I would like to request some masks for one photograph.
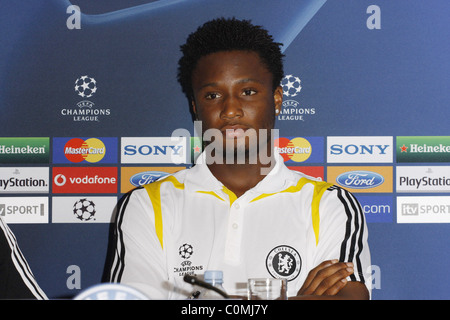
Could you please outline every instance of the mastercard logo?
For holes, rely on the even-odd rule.
[[[291,160],[295,162],[303,162],[307,160],[311,155],[312,149],[311,145],[309,141],[303,138],[299,137],[292,139],[284,138],[282,137],[275,140],[275,148],[277,151],[283,158],[285,162]]]
[[[92,138],[85,140],[78,138],[73,138],[66,143],[64,147],[64,154],[67,159],[72,162],[78,163],[84,161],[88,162],[93,163],[101,161],[104,157],[106,152],[106,148],[104,144],[100,139]]]

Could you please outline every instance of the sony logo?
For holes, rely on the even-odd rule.
[[[149,155],[153,154],[156,155],[167,155],[169,151],[174,155],[180,155],[183,147],[182,145],[152,145],[154,146],[147,145],[143,145],[139,146],[135,145],[128,145],[124,147],[124,154],[127,155],[136,155],[134,154]]]
[[[330,154],[334,155],[347,154],[353,155],[358,154],[364,155],[383,154],[381,155],[387,154],[386,151],[391,145],[362,145],[350,144],[346,145],[338,144],[334,144],[330,146]]]
[[[393,162],[393,137],[389,136],[348,136],[342,137],[328,137],[327,150],[328,162],[333,163],[366,163],[370,162],[375,163],[388,163]]]

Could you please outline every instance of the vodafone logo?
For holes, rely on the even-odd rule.
[[[78,167],[74,168],[62,167],[53,167],[53,193],[117,193],[118,183],[118,177],[117,168],[113,167]]]
[[[84,161],[95,163],[101,161],[104,157],[106,153],[106,148],[104,143],[100,140],[96,138],[92,138],[85,140],[78,138],[73,138],[66,143],[64,147],[64,154],[67,159],[72,162],[77,163]]]
[[[62,174],[57,174],[54,179],[54,184],[58,186],[62,186],[65,185],[66,181],[67,181],[66,177]]]
[[[307,160],[311,155],[312,151],[312,147],[309,141],[304,138],[299,137],[291,139],[282,137],[275,140],[275,148],[277,151],[283,158],[285,162],[291,160],[295,162],[303,162]]]

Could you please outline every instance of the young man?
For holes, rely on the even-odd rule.
[[[2,218],[0,216],[0,299],[29,299],[46,300],[47,298],[45,294],[38,285],[31,271],[27,262],[23,256],[16,239],[11,230]]]
[[[186,298],[192,292],[192,286],[183,282],[184,274],[202,275],[207,270],[223,270],[224,286],[228,294],[245,296],[247,279],[265,277],[284,278],[288,280],[288,295],[293,299],[316,298],[368,299],[369,292],[365,285],[364,274],[371,264],[367,240],[367,232],[361,207],[351,194],[332,185],[290,170],[284,164],[282,158],[273,151],[272,131],[276,114],[280,111],[283,93],[279,84],[283,75],[282,55],[279,46],[265,30],[248,22],[234,19],[216,19],[205,24],[189,37],[182,49],[183,55],[179,63],[179,81],[190,102],[196,119],[201,122],[206,148],[194,166],[136,190],[127,195],[120,204],[117,222],[116,254],[110,272],[110,281],[127,284],[141,290],[152,299]]]

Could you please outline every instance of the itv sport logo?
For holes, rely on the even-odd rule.
[[[397,197],[397,223],[450,223],[450,197],[446,196],[403,196],[401,197]]]

